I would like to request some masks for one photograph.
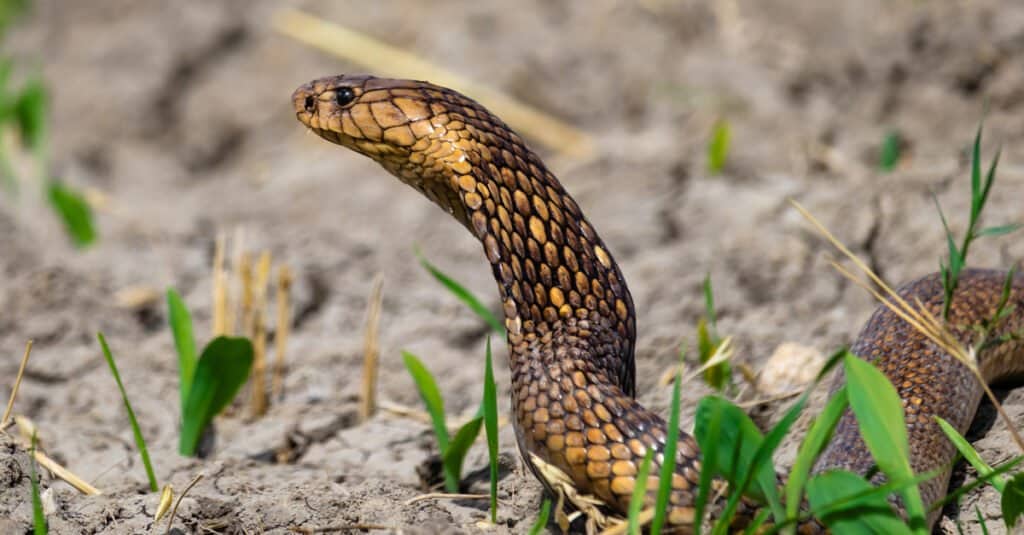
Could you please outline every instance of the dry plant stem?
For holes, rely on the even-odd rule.
[[[226,282],[226,291],[229,296],[235,296],[234,306],[229,298],[226,308],[226,335],[233,336],[238,332],[246,336],[248,325],[244,312],[239,309],[240,300],[247,290],[245,286],[247,282],[243,280],[241,270],[251,268],[251,259],[245,254],[246,248],[246,235],[244,227],[236,227],[231,242],[233,251],[231,256],[233,269],[237,270],[233,278],[229,276]],[[231,271],[226,269],[225,273],[230,275]]]
[[[168,483],[163,487],[159,504],[155,513],[154,514],[154,523],[158,523],[162,517],[168,512],[172,504],[174,492],[173,486]]]
[[[0,420],[0,429],[4,428],[11,413],[27,364],[31,351],[33,341],[29,340],[26,345],[20,364],[18,372],[15,379],[9,399],[2,417]]]
[[[359,409],[360,421],[366,422],[376,411],[376,389],[378,373],[379,349],[379,320],[381,307],[383,276],[379,273],[374,277],[368,302],[364,338],[364,357],[363,376]]]
[[[191,489],[196,484],[204,477],[204,473],[198,473],[195,477],[183,491],[175,503],[168,520],[167,528],[165,532],[165,535],[170,533],[177,510],[182,501]]]
[[[254,312],[253,299],[253,277],[251,256],[244,251],[239,257],[239,261],[236,267],[238,278],[241,282],[241,299],[240,303],[241,309],[240,313],[242,333],[247,336],[251,336],[254,332],[253,316]]]
[[[429,80],[439,85],[451,87],[464,93],[474,95],[478,101],[501,117],[516,130],[570,157],[586,159],[593,156],[594,143],[587,134],[575,128],[486,85],[477,84],[428,62],[409,52],[298,10],[284,9],[275,15],[273,24],[277,31],[294,39],[374,70],[383,69],[382,74],[397,75],[407,78]]]
[[[348,524],[333,526],[310,528],[290,527],[289,531],[296,533],[306,534],[327,533],[346,531],[385,530],[396,533],[402,533],[401,529],[396,526],[392,526],[376,524],[363,524]]]
[[[413,498],[406,501],[405,505],[411,505],[420,501],[429,500],[444,500],[467,499],[490,499],[490,494],[461,494],[439,493],[428,493]]]
[[[227,311],[227,293],[226,282],[224,279],[224,263],[225,237],[223,233],[218,233],[215,244],[215,249],[213,269],[213,322],[212,335],[216,337],[227,333],[226,319]]]
[[[101,491],[55,461],[44,453],[37,447],[34,451],[33,457],[38,464],[46,469],[56,477],[66,482],[83,494],[91,496],[102,494]],[[17,423],[24,442],[29,441],[26,437],[30,437],[37,433],[37,428],[29,419],[16,415],[14,419]],[[26,443],[22,446],[28,447]]]
[[[52,459],[42,452],[37,450],[34,455],[36,462],[49,471],[56,477],[66,482],[83,494],[91,496],[103,494],[101,491]]]
[[[292,275],[288,266],[280,266],[278,271],[277,290],[276,296],[277,312],[275,340],[275,358],[272,379],[272,386],[271,390],[273,399],[279,399],[283,391],[283,379],[285,371],[285,357],[288,337],[290,333],[291,322],[290,311],[290,290],[292,282]]]
[[[431,417],[426,411],[384,400],[377,404],[378,408],[385,411],[400,417],[408,418],[421,423],[428,424],[432,423]],[[470,416],[453,419],[446,419],[446,426],[450,429],[456,429],[460,428],[476,416]],[[504,415],[499,415],[498,422],[498,426],[501,427],[508,425],[509,421],[508,417]]]
[[[263,252],[257,266],[255,278],[248,293],[252,296],[251,326],[247,326],[248,333],[253,341],[254,354],[252,380],[252,414],[257,417],[261,416],[267,412],[267,398],[265,384],[266,362],[266,335],[264,319],[264,312],[266,305],[266,291],[270,273],[271,259],[269,252]]]
[[[895,314],[904,320],[934,343],[952,355],[969,369],[979,383],[1010,431],[1020,451],[1024,452],[1024,440],[994,395],[978,369],[973,348],[969,352],[959,343],[948,329],[919,302],[914,307],[901,297],[863,262],[857,257],[811,214],[797,202],[791,199],[791,203],[816,229],[825,238],[856,265],[858,269],[887,294],[887,298],[844,267],[833,261],[832,266],[844,276],[867,291]]]
[[[625,534],[628,528],[628,521],[623,520],[616,523],[610,527],[600,532],[600,535],[621,535]],[[648,525],[653,519],[655,511],[655,508],[651,507],[641,511],[638,516],[638,525],[642,527]]]

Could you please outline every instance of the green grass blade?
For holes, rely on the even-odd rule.
[[[551,501],[548,499],[544,499],[541,510],[536,520],[531,527],[527,535],[540,535],[543,530],[547,525],[550,513],[551,505]]]
[[[203,432],[213,419],[218,414],[233,400],[238,391],[248,378],[253,364],[253,346],[247,338],[220,336],[211,341],[204,349],[197,363],[193,381],[186,403],[186,409],[182,417],[182,429],[178,449],[183,456],[194,456]]]
[[[986,523],[981,513],[979,508],[976,505],[975,508],[976,517],[977,521],[980,526],[983,535],[989,535],[989,531]]]
[[[703,280],[702,287],[705,303],[705,312],[711,337],[717,340],[717,315],[711,279],[709,272]]]
[[[67,232],[73,243],[80,248],[88,246],[95,241],[97,235],[93,225],[91,209],[83,197],[76,191],[56,181],[50,181],[47,187],[49,200],[52,206],[62,221]]]
[[[894,130],[887,133],[883,140],[880,152],[879,169],[885,172],[890,172],[895,168],[901,157],[901,150],[902,138],[898,131]]]
[[[822,411],[811,425],[801,445],[785,485],[786,507],[786,519],[794,518],[798,515],[803,490],[809,478],[811,469],[830,439],[838,422],[848,405],[845,385],[831,397]]]
[[[716,474],[720,472],[718,465],[719,449],[718,445],[725,442],[722,436],[722,425],[726,404],[720,403],[712,403],[704,407],[698,403],[696,422],[706,422],[705,426],[694,425],[694,437],[702,451],[702,467],[699,478],[697,495],[695,501],[695,534],[700,535],[702,529],[705,509],[711,497],[711,486]]]
[[[486,343],[486,356],[483,401],[483,408],[489,457],[490,477],[490,500],[491,522],[497,524],[497,494],[498,472],[498,432],[497,387],[493,372],[490,336]]]
[[[759,483],[760,491],[767,497],[770,508],[776,518],[782,518],[786,514],[778,496],[778,491],[774,475],[775,469],[772,460],[772,455],[786,436],[804,408],[810,393],[808,389],[765,436],[763,441],[757,449],[750,464],[743,468],[742,481],[737,492],[732,493],[727,504],[727,509],[732,510],[738,505],[740,497],[755,480],[755,475],[760,475]]]
[[[1009,224],[985,228],[979,231],[975,235],[975,237],[994,236],[1000,236],[1014,232],[1024,227],[1024,225],[1017,223],[1019,224]]]
[[[970,221],[975,221],[980,211],[981,174],[980,149],[983,125],[979,124],[972,147],[971,162],[971,183],[972,201],[971,206]]]
[[[433,376],[427,369],[420,359],[408,352],[403,351],[402,355],[405,366],[413,378],[422,399],[430,416],[441,457],[444,458],[449,448],[449,434],[447,428],[443,398]],[[445,468],[445,486],[447,491],[451,493],[457,493],[459,488],[459,481],[456,475]]]
[[[130,403],[126,392],[110,349],[102,333],[96,333],[106,360],[120,392],[130,423],[133,433],[135,442],[140,454],[142,462],[146,472],[150,487],[151,492],[157,492],[159,488],[155,474],[152,466],[147,447],[135,414]]]
[[[197,362],[196,350],[191,317],[189,312],[179,294],[172,288],[168,288],[167,295],[168,317],[178,355],[179,375],[179,388],[182,414],[184,413],[186,401],[193,379]]]
[[[994,184],[995,174],[1001,155],[1001,148],[997,150],[985,178],[984,186],[978,197],[976,202],[977,206],[977,216],[980,216],[981,211],[987,201],[992,185]],[[972,228],[976,220],[972,219]]]
[[[659,487],[656,502],[655,514],[651,526],[651,535],[659,535],[664,524],[667,513],[668,504],[672,488],[672,477],[675,473],[677,443],[679,434],[680,392],[682,379],[680,370],[676,375],[673,385],[670,413],[666,431],[666,440],[663,452],[663,463],[660,469]]]
[[[822,473],[812,478],[807,484],[809,504],[813,510],[819,510],[841,501],[848,500],[842,507],[821,515],[819,519],[835,533],[868,535],[882,533],[896,535],[913,533],[910,529],[893,510],[885,496],[879,492],[851,499],[851,496],[872,491],[873,487],[859,475],[840,470],[835,470]]]
[[[746,494],[771,505],[772,510],[781,518],[783,510],[777,494],[775,472],[769,457],[755,464],[758,451],[765,443],[765,439],[746,413],[726,399],[715,396],[707,396],[699,401],[695,417],[694,434],[702,453],[716,451],[716,462],[712,464],[705,460],[701,472],[709,472],[709,476],[722,475],[728,482],[731,489],[746,489]],[[739,503],[743,491],[731,493],[715,527],[715,532],[728,529],[731,517]],[[719,426],[719,432],[715,433],[715,425]]]
[[[25,84],[15,105],[14,112],[18,122],[23,143],[37,152],[41,156],[45,147],[46,133],[47,94],[41,79],[34,77]]]
[[[862,437],[880,469],[893,481],[911,479],[914,474],[909,462],[909,449],[906,426],[901,403],[896,390],[883,373],[872,364],[849,353],[844,360],[847,382],[847,389],[850,405],[857,419]],[[925,512],[918,487],[906,487],[901,492],[910,522],[916,532],[925,532]]]
[[[717,121],[714,125],[707,149],[708,169],[711,174],[719,174],[723,169],[729,152],[731,135],[729,122],[723,119]]]
[[[975,469],[982,478],[993,472],[993,468],[983,461],[979,454],[973,447],[954,427],[941,417],[935,416],[934,418],[944,433],[960,453]],[[993,485],[1001,494],[1005,486],[1005,479],[1001,478],[995,478],[992,482]]]
[[[421,265],[439,282],[482,319],[499,335],[505,336],[505,327],[489,309],[480,302],[475,295],[434,266],[421,254],[419,250],[415,251]]]
[[[939,510],[948,503],[955,502],[960,497],[985,484],[990,484],[993,479],[1007,473],[1023,461],[1024,461],[1024,456],[1019,456],[995,468],[989,473],[984,476],[980,476],[968,484],[959,486],[957,489],[944,496],[929,506],[929,511]]]
[[[760,509],[754,519],[747,527],[744,531],[744,535],[758,535],[763,534],[768,530],[763,528],[764,525],[772,515],[771,511],[767,509]]]
[[[37,446],[37,436],[34,430],[31,439],[30,457],[29,461],[30,467],[31,496],[33,516],[34,535],[47,535],[48,531],[48,524],[46,520],[42,504],[35,458],[35,453]]]
[[[646,452],[643,460],[635,479],[633,492],[628,510],[627,523],[627,535],[641,535],[641,526],[639,520],[639,516],[642,509],[647,488],[647,483],[653,455],[653,449],[648,448]]]
[[[1024,515],[1024,473],[1018,473],[1009,481],[1002,492],[1001,507],[1005,524],[1008,529],[1013,528],[1021,516]]]

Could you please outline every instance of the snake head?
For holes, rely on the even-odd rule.
[[[476,102],[454,91],[421,81],[387,79],[364,75],[339,75],[321,78],[300,86],[292,95],[293,105],[299,121],[322,138],[372,158],[404,182],[417,189],[468,226],[465,208],[459,186],[469,183],[466,176],[480,172],[479,165],[491,156],[482,140],[491,128],[507,128]]]

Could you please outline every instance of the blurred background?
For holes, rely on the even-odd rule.
[[[809,3],[796,0],[524,2],[174,1],[8,2],[3,11],[3,173],[0,188],[0,377],[14,377],[25,340],[36,344],[18,399],[19,410],[38,424],[50,454],[105,491],[103,498],[85,498],[56,480],[51,526],[61,533],[119,533],[149,529],[156,497],[146,494],[122,404],[93,337],[102,330],[114,348],[161,477],[181,488],[200,470],[207,475],[177,513],[186,526],[236,532],[363,524],[442,532],[476,529],[486,502],[405,502],[421,493],[417,471],[433,444],[426,424],[385,411],[362,423],[357,417],[368,299],[375,276],[383,280],[379,343],[381,404],[418,408],[420,401],[399,356],[403,348],[420,356],[437,377],[452,415],[476,410],[487,327],[422,269],[413,248],[498,310],[498,299],[479,245],[454,220],[369,161],[311,135],[295,120],[289,95],[301,83],[330,74],[360,72],[458,82],[472,98],[529,107],[535,120],[511,121],[575,197],[618,260],[632,291],[638,314],[638,389],[641,401],[663,411],[669,390],[659,383],[704,309],[700,283],[709,273],[715,286],[720,332],[734,336],[738,359],[756,372],[783,343],[823,355],[850,341],[873,307],[871,298],[828,268],[827,248],[786,201],[797,198],[893,285],[936,269],[946,243],[932,197],[937,196],[955,231],[964,229],[969,203],[969,147],[983,118],[985,162],[1002,147],[999,175],[986,216],[993,224],[1021,221],[1024,168],[1024,4],[1010,0],[923,2],[884,0]],[[197,340],[204,344],[214,326],[213,264],[220,236],[228,254],[266,251],[292,274],[290,329],[282,390],[261,419],[239,411],[219,421],[213,453],[201,461],[177,456],[177,368],[162,292],[174,286],[192,311]],[[525,533],[540,504],[540,487],[519,464],[511,426],[504,426],[501,447],[509,473],[501,482],[500,532]],[[972,251],[972,264],[1006,268],[1024,256],[1020,237],[983,242]],[[25,531],[30,513],[17,479],[0,490],[0,531]],[[998,515],[998,496],[981,491],[966,498],[966,514]],[[500,407],[509,410],[505,344],[497,343],[496,362]],[[1008,442],[998,421],[976,447],[997,457]],[[709,390],[696,382],[685,393],[684,429],[690,426],[693,401]],[[473,449],[466,470],[485,468],[486,451]],[[1010,393],[1007,407],[1024,413],[1024,398]],[[382,56],[374,42],[401,52]]]

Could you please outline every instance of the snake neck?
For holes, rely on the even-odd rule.
[[[513,372],[537,366],[550,367],[565,359],[585,360],[631,397],[635,391],[634,367],[635,317],[631,296],[619,269],[608,250],[577,205],[538,157],[516,138],[515,143],[506,143],[501,150],[483,154],[466,151],[458,157],[468,164],[468,173],[453,175],[448,182],[458,188],[459,195],[438,195],[444,200],[459,198],[459,204],[448,209],[454,216],[464,215],[463,222],[481,242],[499,288],[511,354]]]

